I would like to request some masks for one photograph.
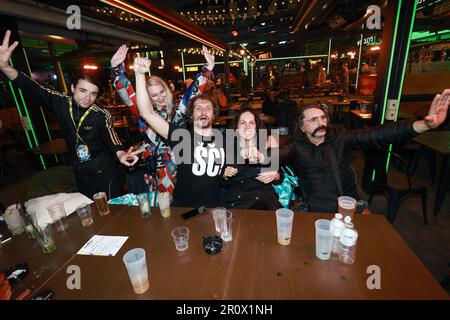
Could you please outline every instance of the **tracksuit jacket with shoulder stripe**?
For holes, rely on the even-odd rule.
[[[88,146],[91,156],[91,160],[81,163],[77,159],[74,164],[75,174],[78,189],[82,193],[90,197],[97,191],[108,191],[110,181],[117,172],[117,168],[115,164],[116,156],[116,152],[123,149],[122,144],[112,125],[112,119],[110,113],[106,110],[94,104],[91,111],[83,121],[79,130],[79,134],[83,141],[79,142]],[[77,137],[74,122],[78,125],[79,120],[88,109],[78,106],[71,96],[43,87],[23,73],[19,73],[18,77],[13,80],[13,84],[18,87],[38,105],[47,111],[55,114],[61,126],[62,132],[70,153],[76,155]],[[72,120],[69,109],[70,101],[72,105],[74,120]],[[112,194],[116,194],[120,191],[116,190]],[[113,186],[113,191],[116,186]]]

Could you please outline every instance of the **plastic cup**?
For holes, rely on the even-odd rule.
[[[325,260],[329,260],[331,255],[334,231],[330,220],[324,219],[319,219],[315,221],[315,228],[316,250],[316,255],[318,259]]]
[[[66,221],[66,214],[64,206],[64,204],[60,203],[48,207],[47,209],[56,227],[56,230],[61,232],[67,229],[68,229],[68,225]]]
[[[145,250],[141,248],[137,248],[127,251],[122,259],[124,263],[134,291],[137,294],[141,294],[147,291],[149,288],[148,274],[147,267]]]
[[[284,208],[276,210],[277,233],[278,243],[281,245],[289,245],[291,241],[292,230],[294,214],[292,210]]]
[[[342,197],[338,197],[338,212],[342,214],[344,219],[346,216],[350,216],[353,220],[353,215],[356,209],[356,205],[357,201],[353,198],[348,196],[340,196]]]
[[[171,213],[170,206],[170,193],[166,192],[164,192],[158,194],[158,202],[160,209],[161,216],[164,218],[166,218],[170,217]]]
[[[76,208],[77,213],[80,218],[81,222],[83,226],[88,226],[92,224],[93,222],[92,213],[90,204],[83,204]]]
[[[14,205],[12,205],[8,207],[3,215],[3,217],[12,235],[18,235],[24,232],[24,228],[22,219],[20,215],[20,205],[12,204]]]
[[[94,200],[98,210],[99,214],[102,216],[109,214],[110,212],[107,200],[107,197],[105,192],[99,192],[95,194],[94,193],[93,198]]]
[[[35,211],[27,212],[25,214],[29,218],[24,220],[25,231],[29,239],[35,239],[37,236],[37,232],[35,228],[36,226],[37,228],[37,219]],[[34,224],[34,228],[33,226]]]
[[[43,252],[44,253],[49,253],[55,250],[56,249],[56,245],[52,234],[52,224],[48,224],[37,228],[39,233],[37,238]]]
[[[225,218],[226,216],[226,209],[223,207],[217,207],[212,209],[212,214],[215,224],[215,226],[216,232],[220,233],[220,223],[219,223],[221,218]]]
[[[174,228],[171,233],[177,251],[184,251],[188,249],[189,243],[189,230],[186,226],[182,226],[180,227]]]
[[[147,193],[141,193],[136,196],[138,201],[141,214],[141,216],[145,218],[150,216],[151,214],[151,210],[149,201],[149,197]]]
[[[219,220],[220,235],[224,242],[227,242],[232,240],[232,212],[231,212],[227,210],[224,216],[222,216]]]

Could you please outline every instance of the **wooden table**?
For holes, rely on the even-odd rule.
[[[333,105],[333,116],[336,122],[342,119],[344,107],[349,106],[350,106],[351,101],[356,101],[360,104],[366,104],[371,102],[369,101],[357,99],[339,101],[337,100],[328,99],[327,102],[332,105]]]
[[[424,133],[412,139],[416,142],[420,144],[424,147],[437,153],[441,155],[443,159],[442,169],[439,175],[434,206],[433,213],[436,217],[442,205],[444,198],[449,186],[450,176],[450,131],[429,131]]]
[[[321,261],[315,257],[314,221],[319,218],[332,218],[329,214],[297,213],[294,218],[292,242],[289,246],[280,246],[277,242],[275,213],[269,211],[233,210],[233,240],[224,244],[223,251],[215,256],[207,255],[201,247],[202,237],[215,234],[214,222],[209,211],[185,222],[179,215],[187,208],[172,208],[172,217],[164,220],[160,215],[157,208],[152,208],[153,214],[145,219],[141,217],[137,207],[111,206],[111,215],[102,217],[94,213],[94,226],[82,227],[76,214],[69,217],[69,230],[56,236],[57,251],[46,255],[23,235],[14,238],[0,252],[6,259],[0,259],[0,268],[26,261],[39,261],[52,267],[39,279],[32,280],[30,276],[19,285],[21,290],[34,283],[36,289],[49,288],[55,291],[55,299],[247,299],[251,300],[266,299],[449,299],[447,295],[425,267],[382,215],[355,216],[355,227],[359,233],[355,265],[344,265],[335,260]],[[146,251],[150,288],[146,293],[138,295],[133,292],[122,258],[126,251],[140,246]],[[111,235],[125,235],[130,237],[114,257],[83,256],[75,254],[92,234]],[[170,233],[173,227],[184,225],[190,228],[189,248],[184,252],[176,252]],[[78,265],[81,271],[81,290],[66,288],[68,265]],[[375,264],[381,270],[381,289],[368,289],[366,283],[371,274],[367,269]]]
[[[12,299],[15,299],[20,293],[34,285],[34,293],[68,261],[74,257],[74,253],[78,251],[93,235],[101,232],[102,228],[118,214],[120,210],[113,210],[111,214],[104,216],[100,216],[93,205],[94,223],[87,227],[82,227],[80,220],[76,213],[71,214],[67,219],[69,223],[69,227],[66,231],[58,232],[53,227],[53,232],[57,249],[54,252],[47,254],[42,253],[40,246],[36,239],[28,239],[25,233],[14,237],[0,249],[0,271],[4,271],[19,263],[28,263],[30,268],[29,274],[19,283],[13,286],[13,294]],[[6,238],[10,236],[8,229],[0,230],[0,232]]]

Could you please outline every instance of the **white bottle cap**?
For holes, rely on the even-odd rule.
[[[358,235],[357,231],[353,229],[350,229],[346,228],[341,232],[340,239],[341,244],[345,245],[346,246],[353,246],[355,245],[357,241]]]
[[[336,213],[335,216],[335,218],[340,219],[344,218],[342,217],[344,216],[340,213]]]
[[[351,216],[347,216],[344,218],[344,222],[346,223],[348,223],[352,220]]]

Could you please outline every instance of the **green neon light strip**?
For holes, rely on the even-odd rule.
[[[30,126],[30,127],[33,137],[35,144],[36,147],[39,146],[39,142],[38,141],[35,133],[34,130],[32,123],[30,120],[30,118],[26,105],[21,89],[19,87],[18,91],[21,98],[22,104],[23,104],[27,119]]]
[[[442,1],[443,0],[438,0],[434,1],[430,3],[424,5],[418,8],[417,7],[417,1],[415,1],[415,6],[416,8],[414,12],[418,10],[420,10],[428,6],[430,6],[438,3]]]
[[[396,18],[394,29],[393,40],[391,47],[392,48],[390,53],[388,69],[388,75],[386,83],[386,87],[384,100],[383,109],[381,120],[381,124],[384,124],[385,112],[386,112],[388,96],[390,80],[392,71],[393,59],[395,49],[396,45],[396,42],[398,27],[400,13],[400,9],[402,4],[402,0],[400,0],[398,3],[397,13]]]
[[[22,112],[21,112],[19,104],[11,81],[9,81],[10,90],[11,90],[14,100],[16,104],[16,107],[18,111],[20,117],[22,118],[23,116]],[[27,130],[24,130],[25,133],[27,138],[28,144],[31,151],[33,148],[32,140],[31,139]],[[46,166],[43,158],[41,154],[39,157],[44,170],[46,170]]]
[[[395,23],[394,30],[393,38],[389,60],[388,71],[388,75],[386,83],[386,88],[385,92],[383,110],[381,120],[381,124],[384,124],[386,108],[387,108],[387,101],[389,89],[390,80],[392,71],[393,59],[394,54],[396,45],[398,26],[399,22],[400,10],[402,2],[401,0],[398,3],[398,5]],[[390,153],[388,153],[387,161],[386,164],[386,168],[390,167],[389,166],[390,158]],[[374,181],[375,177],[375,171],[373,171],[372,177],[372,181]],[[391,150],[392,146],[391,144],[388,149]]]
[[[194,66],[202,66],[205,64],[203,63],[196,63],[192,64],[188,64],[184,65],[187,67]],[[233,61],[229,61],[228,63],[230,64],[231,63],[241,63],[244,61],[242,60],[237,60]],[[216,65],[220,64],[224,64],[224,62],[215,62]]]
[[[22,104],[23,104],[27,119],[30,126],[31,131],[35,142],[37,148],[39,145],[39,143],[36,136],[32,122],[28,112],[28,109],[25,102],[21,89],[19,87],[18,91],[21,98]],[[46,165],[45,163],[42,155],[40,155],[40,160],[45,171],[46,169]]]
[[[329,55],[310,55],[306,56],[301,56],[283,57],[277,58],[261,59],[257,59],[256,58],[255,63],[258,62],[263,61],[261,62],[270,61],[280,60],[293,59],[311,58],[326,57]],[[185,65],[186,67],[191,66],[202,66],[205,64],[203,63],[197,63],[193,64],[187,64]],[[244,61],[242,60],[237,60],[233,61],[229,61],[228,63],[241,63]],[[216,65],[220,64],[224,64],[224,62],[215,62]]]
[[[27,56],[25,49],[25,47],[21,47],[23,48],[23,52],[25,59],[29,72],[29,74],[31,74],[31,70],[29,62]]]
[[[251,87],[252,89],[254,86],[254,65],[255,64],[251,63]]]
[[[358,58],[358,63],[356,75],[356,81],[355,90],[358,89],[359,77],[361,65],[362,46],[363,42],[363,35],[361,32],[360,38],[360,42]]]
[[[44,122],[48,136],[49,136],[50,140],[52,140],[51,134],[47,123],[45,115],[43,111],[42,107],[40,107],[41,114],[44,121]],[[59,162],[58,159],[57,155],[54,155],[56,162]]]
[[[330,68],[331,56],[331,52],[332,40],[333,39],[329,38],[329,44],[328,53],[327,70],[327,74],[331,73],[330,72]]]
[[[329,57],[328,56],[327,54],[323,54],[321,55],[311,55],[301,56],[283,57],[278,58],[260,59],[256,59],[256,62],[261,61],[272,61],[276,60],[293,59],[311,58],[325,57]]]
[[[411,38],[415,20],[415,16],[414,16],[411,21],[407,44],[406,51],[405,50],[406,53],[404,57],[402,71],[400,83],[400,86],[397,98],[398,102],[397,103],[397,112],[395,116],[395,120],[394,121],[396,122],[398,118],[398,111],[400,107],[400,103],[403,86],[403,83],[405,75],[408,56],[408,55],[410,48]],[[389,151],[387,159],[386,168],[386,173],[388,172],[390,161],[392,148],[392,144],[390,144],[389,147]],[[415,13],[417,5],[417,1],[414,1],[414,8],[412,12]]]
[[[42,111],[42,107],[40,108],[41,110],[42,118],[43,118],[47,133],[48,133],[49,140],[52,140],[49,129],[47,123],[46,118],[43,112]],[[23,52],[28,69],[29,71],[30,76],[32,74],[31,69],[27,55],[25,48],[24,46],[23,48]],[[29,117],[28,120],[31,124],[31,121]],[[57,159],[56,155],[55,154],[55,159]],[[25,107],[25,104],[24,105]]]
[[[181,57],[182,66],[183,80],[184,81],[186,80],[185,69],[184,59],[184,55],[182,51],[180,51]]]
[[[34,131],[32,127],[31,121],[29,117],[27,108],[23,98],[23,96],[20,89],[18,89],[23,103],[24,109],[27,115],[27,119],[30,125],[31,130],[33,134],[35,141],[37,142]],[[15,93],[11,81],[9,81],[10,88],[14,98],[20,117],[22,118],[22,113]],[[30,149],[34,149],[33,148],[32,142],[27,130],[24,130],[29,144]],[[42,155],[39,156],[39,157],[44,170],[46,170],[46,166]],[[10,57],[9,62],[12,67],[14,67],[14,65],[12,59]],[[28,60],[24,50],[24,56],[25,56],[28,67],[29,68]],[[30,74],[31,74],[31,70],[29,69],[30,70]],[[38,144],[35,145],[38,146]]]
[[[13,97],[14,100],[16,104],[16,107],[18,111],[20,117],[22,118],[22,113],[20,109],[18,101],[11,81],[9,81],[10,90],[11,90]],[[30,149],[30,150],[34,148],[33,147],[32,142],[30,138],[27,130],[24,130],[27,138]]]
[[[398,101],[398,109],[399,111],[401,97],[403,88],[405,73],[406,73],[406,69],[409,51],[410,49],[411,39],[413,31],[415,21],[415,17],[414,17],[411,22],[408,38],[407,45],[404,58],[402,72],[401,76],[400,87],[397,99]],[[414,7],[413,12],[416,13],[417,1],[414,2]],[[395,121],[397,121],[398,117],[398,111],[395,117]]]

